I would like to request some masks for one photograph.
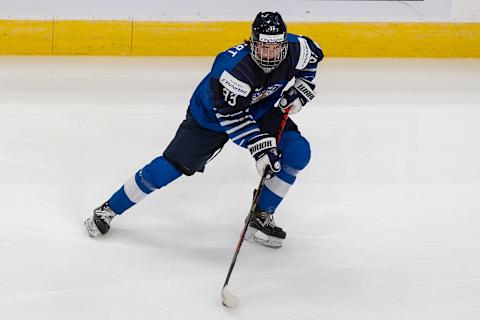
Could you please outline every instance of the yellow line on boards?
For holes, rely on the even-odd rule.
[[[180,22],[113,20],[0,20],[0,54],[63,55],[143,55],[166,56],[212,56],[229,47],[240,43],[249,37],[250,22]],[[480,57],[480,23],[404,23],[382,22],[377,23],[351,22],[292,22],[287,24],[289,32],[308,35],[322,46],[327,57]]]

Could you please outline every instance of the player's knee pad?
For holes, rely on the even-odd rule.
[[[183,174],[178,170],[163,157],[161,156],[156,158],[142,169],[142,176],[146,183],[150,183],[152,185],[157,189],[161,188],[176,179]]]
[[[308,141],[301,135],[297,132],[293,131],[288,131],[284,133],[285,137],[285,142],[282,149],[282,144],[281,142],[280,147],[283,152],[283,156],[282,163],[290,167],[300,170],[304,169],[310,161],[311,155],[310,145]]]

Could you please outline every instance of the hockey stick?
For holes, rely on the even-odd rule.
[[[240,235],[240,239],[239,240],[224,284],[221,294],[222,300],[222,304],[227,307],[234,308],[238,305],[238,299],[228,288],[228,284],[234,267],[247,230],[254,213],[256,207],[266,179],[267,174],[266,169],[255,192],[249,214],[248,215],[245,221],[245,224]],[[286,123],[287,123],[290,107],[285,110],[285,112],[282,117],[277,135],[277,144],[279,143],[283,133]]]

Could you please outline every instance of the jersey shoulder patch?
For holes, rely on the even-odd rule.
[[[301,37],[297,37],[300,46],[299,49],[299,58],[296,66],[295,69],[300,70],[304,69],[308,64],[310,61],[312,55],[312,51],[309,46],[307,40]]]
[[[219,81],[225,88],[231,92],[239,95],[245,97],[247,97],[251,91],[251,89],[250,85],[236,78],[231,74],[228,71],[224,70],[221,75]]]

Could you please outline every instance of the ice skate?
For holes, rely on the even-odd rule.
[[[110,224],[112,220],[116,215],[106,202],[97,208],[93,212],[93,216],[85,220],[85,225],[88,233],[91,237],[95,237],[106,234],[110,228]]]
[[[245,240],[249,242],[272,248],[279,248],[281,247],[286,236],[286,233],[280,227],[276,226],[273,218],[273,214],[264,211],[256,210],[248,227],[245,236]]]

